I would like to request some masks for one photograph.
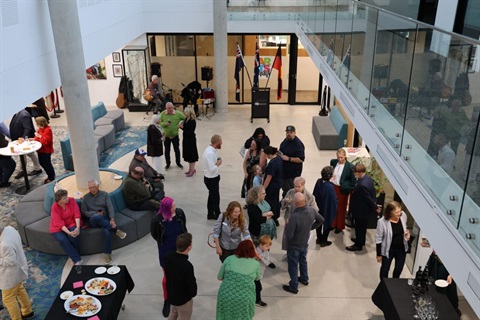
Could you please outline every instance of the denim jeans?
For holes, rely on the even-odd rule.
[[[298,270],[300,266],[300,279],[305,282],[309,281],[307,262],[306,258],[308,250],[308,246],[301,247],[289,246],[287,250],[288,268],[288,272],[291,279],[289,283],[290,289],[294,290],[294,291],[298,290]]]
[[[109,220],[107,216],[103,215],[94,214],[89,220],[90,224],[93,228],[102,228],[102,229],[104,236],[104,253],[107,254],[111,254],[112,250],[112,249],[111,231],[114,231],[111,226]]]
[[[68,235],[65,232],[62,231],[58,232],[52,233],[55,238],[60,244],[70,259],[75,263],[81,260],[81,259],[80,255],[78,251],[78,247],[80,239],[80,235],[74,238]],[[67,229],[70,231],[74,231],[76,227],[72,227]]]

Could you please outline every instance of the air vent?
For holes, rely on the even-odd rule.
[[[1,4],[2,12],[2,27],[6,27],[18,24],[19,23],[18,18],[18,5],[16,0],[2,0]]]

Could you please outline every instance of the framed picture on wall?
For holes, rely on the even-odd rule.
[[[121,56],[119,52],[113,52],[112,55],[113,62],[120,62],[121,60]]]
[[[88,80],[102,80],[107,79],[106,73],[105,70],[105,62],[103,59],[94,65],[86,69],[86,76]]]
[[[113,72],[113,76],[116,77],[122,77],[123,75],[123,66],[120,64],[113,64],[112,66]]]

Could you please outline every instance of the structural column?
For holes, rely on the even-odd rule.
[[[77,187],[86,189],[88,180],[93,179],[99,180],[99,169],[93,127],[93,123],[87,81],[85,74],[85,64],[82,40],[78,14],[77,1],[70,1],[48,0],[48,4],[56,51],[57,59],[64,96],[65,109],[76,176]]]
[[[228,76],[227,35],[227,13],[226,0],[213,0],[213,14],[214,46],[214,72],[215,94],[216,102],[215,104],[216,112],[222,113],[228,111]]]

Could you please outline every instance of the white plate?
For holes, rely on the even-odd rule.
[[[113,266],[109,268],[108,267],[107,273],[112,275],[117,274],[120,272],[120,268],[117,266]]]
[[[114,178],[116,180],[121,180],[123,177],[120,175],[115,175]]]
[[[438,279],[440,280],[436,280],[435,283],[436,286],[441,287],[443,288],[448,286],[448,282],[446,280]]]
[[[97,268],[93,271],[97,274],[101,274],[105,273],[107,269],[104,267],[99,267]]]
[[[71,291],[64,291],[64,292],[60,294],[60,298],[63,300],[66,300],[74,295],[75,294]]]
[[[100,277],[96,277],[98,278],[93,278],[87,281],[85,285],[85,289],[88,293],[99,296],[104,296],[108,295],[112,293],[116,290],[116,284],[113,280],[106,278]],[[104,286],[100,287],[99,285],[101,282],[105,282],[107,284]],[[103,293],[102,290],[108,290],[107,293]]]
[[[102,306],[100,301],[96,298],[92,296],[86,295],[74,295],[66,300],[64,304],[64,307],[67,312],[70,310],[70,314],[77,317],[90,317],[96,314],[100,311]],[[76,309],[71,309],[70,306],[70,302],[71,302],[78,298],[82,298],[85,302],[86,299],[91,299],[91,303],[97,307],[95,310],[91,311],[86,311],[81,314],[78,314],[78,310]]]

